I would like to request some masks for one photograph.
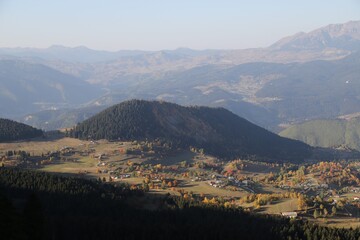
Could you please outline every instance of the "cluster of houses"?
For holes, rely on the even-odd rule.
[[[281,215],[284,217],[288,218],[293,219],[297,218],[298,215],[297,212],[281,212]]]
[[[129,178],[132,176],[129,174],[124,174],[116,175],[112,175],[110,172],[110,178],[114,180],[121,179]]]
[[[226,186],[227,184],[222,180],[216,180],[215,181],[211,181],[210,180],[209,185],[217,188],[222,188]]]
[[[241,181],[236,179],[235,178],[231,176],[226,178],[225,176],[215,176],[215,180],[209,182],[209,185],[218,188],[223,188],[226,186],[230,185],[238,187],[243,188],[248,191],[253,192],[254,192],[250,187],[254,182],[250,180],[246,179]]]
[[[360,193],[360,187],[353,187],[348,190],[351,192],[356,193]]]
[[[313,191],[318,193],[323,192],[323,193],[328,191],[329,189],[329,188],[328,184],[322,183],[324,184],[320,184],[316,182],[310,180],[308,181],[294,185],[295,186],[283,185],[284,184],[279,185],[280,188],[285,189],[297,189],[301,190],[302,193],[306,193],[310,191]]]
[[[108,163],[99,161],[97,164],[98,167],[102,166],[106,166],[107,164]]]

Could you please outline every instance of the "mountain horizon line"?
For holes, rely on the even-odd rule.
[[[72,50],[89,50],[103,52],[112,53],[116,53],[125,51],[134,52],[147,52],[145,53],[168,51],[207,51],[211,50],[220,51],[232,51],[236,50],[259,49],[263,49],[270,48],[277,43],[283,40],[305,34],[310,34],[318,30],[328,28],[335,28],[342,25],[360,24],[360,20],[352,20],[342,23],[335,23],[326,25],[307,32],[303,31],[299,31],[293,34],[285,36],[267,46],[261,47],[262,46],[257,47],[241,48],[205,48],[201,49],[184,46],[179,46],[174,48],[166,49],[158,49],[154,50],[137,48],[131,49],[125,49],[109,50],[93,48],[82,44],[74,46],[67,46],[63,44],[59,43],[54,43],[46,47],[17,46],[13,47],[1,46],[0,49],[13,50],[40,50],[38,51],[47,50],[65,49]]]

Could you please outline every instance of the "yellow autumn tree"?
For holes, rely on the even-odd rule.
[[[206,196],[202,202],[206,204],[209,204],[209,200]]]

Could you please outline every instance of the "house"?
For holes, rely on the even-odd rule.
[[[130,178],[131,175],[129,174],[121,174],[120,177],[121,179],[126,178]]]
[[[251,184],[252,184],[254,183],[250,180],[243,180],[242,183],[243,185],[248,186]]]
[[[281,215],[285,217],[293,219],[297,217],[297,213],[295,212],[282,212]]]

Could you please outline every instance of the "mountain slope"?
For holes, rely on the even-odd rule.
[[[17,120],[21,122],[37,128],[42,129],[46,131],[72,127],[81,122],[89,118],[98,113],[106,108],[106,106],[91,106],[87,107],[72,109],[46,110],[30,114],[17,119]]]
[[[80,104],[91,100],[94,105],[110,105],[133,98],[166,100],[184,105],[192,104],[224,107],[249,120],[269,129],[276,130],[279,123],[297,122],[318,118],[332,118],[345,114],[360,111],[358,84],[360,56],[355,52],[360,49],[359,41],[360,21],[332,25],[284,39],[269,48],[237,50],[209,50],[199,51],[187,49],[166,50],[150,52],[140,51],[130,51],[108,52],[91,50],[84,47],[70,48],[55,46],[45,49],[0,49],[0,59],[9,58],[13,56],[21,57],[24,61],[8,60],[12,62],[40,63],[42,64],[31,64],[33,71],[18,68],[6,74],[0,72],[1,79],[10,79],[14,87],[0,85],[0,110],[3,116],[9,117],[18,116],[53,108],[81,108]],[[42,85],[48,86],[38,91],[39,87],[28,76],[39,75],[38,79],[55,80],[43,73],[47,71],[54,71],[52,76],[57,76],[56,80]],[[323,61],[305,62],[320,59],[341,59],[334,61]],[[107,88],[107,94],[102,96],[98,89]],[[4,71],[12,68],[5,66]],[[39,69],[35,67],[40,65],[44,67]],[[71,79],[64,84],[65,79]]]
[[[153,102],[138,100],[130,100],[109,108],[76,126],[71,135],[81,138],[102,139],[124,139],[128,140],[141,139],[155,139],[160,138],[182,147],[194,146],[198,148],[203,148],[206,152],[216,156],[225,158],[246,157],[281,161],[288,160],[300,160],[309,156],[311,150],[309,146],[300,142],[287,139],[272,133],[253,124],[222,108],[194,107],[183,107],[175,104],[163,102]]]
[[[304,63],[281,64],[273,63],[250,63],[229,67],[210,65],[179,72],[172,72],[142,81],[136,80],[129,85],[122,87],[113,87],[109,93],[91,102],[88,108],[59,112],[59,117],[50,115],[56,112],[48,111],[45,117],[44,113],[25,115],[33,118],[22,122],[46,129],[61,127],[69,127],[78,122],[97,113],[98,105],[103,107],[118,103],[127,99],[138,98],[151,100],[155,99],[175,102],[182,105],[188,105],[192,104],[216,107],[223,107],[248,120],[268,129],[278,131],[277,125],[282,122],[301,122],[308,119],[325,118],[335,118],[340,115],[347,114],[360,111],[360,101],[358,97],[360,93],[359,76],[360,53],[354,53],[343,59],[334,61],[319,61]],[[75,121],[64,121],[67,114]]]
[[[95,97],[100,95],[101,91],[87,83],[75,77],[60,72],[40,64],[33,64],[22,61],[12,60],[0,60],[0,111],[5,116],[23,115],[30,112],[35,112],[41,110],[74,105],[84,103]]]
[[[342,119],[326,120],[316,120],[310,121],[300,124],[294,125],[282,131],[280,134],[282,136],[302,141],[308,144],[313,146],[326,147],[333,147],[344,146],[356,150],[360,150],[360,118],[354,118],[349,120]]]
[[[273,109],[277,111],[278,115],[289,121],[303,121],[307,119],[324,118],[333,118],[338,116],[360,111],[360,100],[358,96],[360,96],[360,51],[343,59],[335,61],[319,61],[297,64],[289,64],[283,72],[283,77],[264,85],[255,95],[259,98],[277,98],[278,101],[267,102],[264,106],[269,109]]]
[[[280,122],[300,122],[307,119],[324,118],[334,118],[338,116],[355,112],[360,112],[360,77],[360,52],[349,55],[343,59],[332,61],[317,61],[302,63],[281,64],[277,63],[248,63],[235,66],[226,66],[209,65],[178,72],[171,72],[150,80],[144,80],[138,83],[134,82],[132,86],[112,91],[91,103],[94,105],[109,105],[132,98],[155,99],[169,101],[184,105],[194,104],[228,108],[236,114],[269,129],[275,129]]]
[[[43,136],[43,132],[30,126],[10,120],[0,118],[0,142],[11,141],[27,139],[37,137]]]

